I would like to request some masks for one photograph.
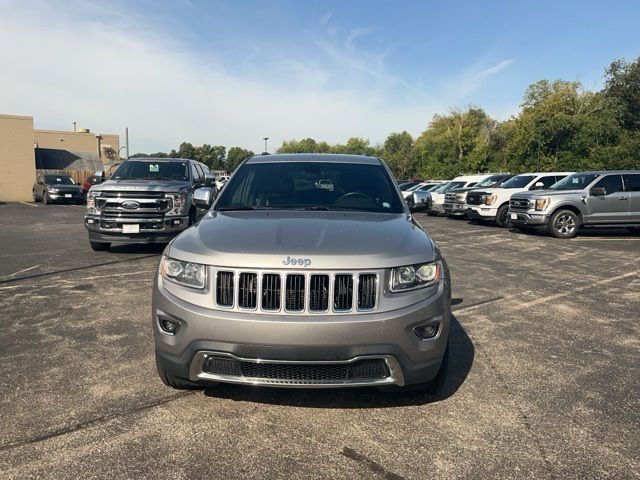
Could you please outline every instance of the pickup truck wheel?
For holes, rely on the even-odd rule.
[[[499,227],[504,228],[508,227],[509,221],[509,206],[510,205],[506,204],[500,207],[497,212],[496,219],[496,223]]]
[[[90,241],[90,245],[93,251],[105,251],[109,250],[111,244],[106,242],[100,242]]]
[[[579,218],[573,211],[567,210],[560,210],[552,215],[547,227],[550,234],[558,238],[568,239],[577,236],[579,225]]]

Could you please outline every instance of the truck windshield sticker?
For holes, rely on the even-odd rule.
[[[151,172],[155,172],[155,173],[159,172],[159,165],[155,164],[149,164],[149,171]]]

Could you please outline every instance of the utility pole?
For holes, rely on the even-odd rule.
[[[269,137],[264,137],[263,139],[265,143],[265,148],[264,152],[266,153],[268,152],[267,147],[267,142],[269,139]]]
[[[73,132],[76,132],[76,123],[78,123],[74,121],[73,124]]]
[[[126,160],[130,159],[129,158],[129,136],[128,127],[125,127],[125,136]]]

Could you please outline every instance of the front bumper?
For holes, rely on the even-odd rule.
[[[454,216],[462,216],[466,214],[465,204],[459,203],[444,203],[444,211],[447,215]]]
[[[511,209],[509,211],[509,219],[512,225],[542,226],[549,224],[550,215],[539,212],[534,210],[522,211],[518,210],[517,212]]]
[[[153,294],[152,320],[158,364],[169,374],[205,385],[209,382],[239,383],[268,386],[305,387],[342,387],[393,384],[404,385],[430,381],[437,376],[447,344],[450,325],[450,292],[448,284],[443,281],[436,293],[416,304],[392,311],[367,314],[311,317],[288,314],[278,315],[266,315],[253,312],[237,312],[208,309],[184,302],[164,289],[156,277]],[[382,359],[388,367],[388,376],[381,378],[328,384],[310,381],[296,384],[272,379],[212,374],[204,371],[203,366],[209,356],[234,358],[261,364],[348,364],[365,359]],[[413,330],[417,327],[433,323],[439,323],[438,334],[433,339],[421,340]],[[162,317],[180,322],[180,327],[175,335],[168,335],[160,329],[159,322]]]
[[[189,216],[141,217],[129,218],[123,217],[116,220],[112,218],[104,218],[97,214],[87,214],[84,218],[84,224],[89,233],[89,237],[91,241],[112,243],[116,242],[131,243],[162,243],[170,240],[189,226]],[[139,233],[123,233],[123,225],[138,225]]]
[[[486,220],[490,221],[495,219],[497,215],[497,209],[489,207],[475,206],[467,206],[466,210],[466,214],[468,218],[473,219]]]
[[[427,201],[426,204],[426,210],[431,213],[443,214],[445,213],[444,204],[436,203],[432,201]]]
[[[80,202],[84,200],[84,195],[81,193],[67,193],[61,192],[59,193],[48,193],[48,197],[50,201],[61,201],[76,202]]]

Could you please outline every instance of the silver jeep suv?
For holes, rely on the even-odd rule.
[[[637,234],[640,228],[640,170],[627,170],[625,171],[600,171],[576,173],[568,176],[551,186],[546,190],[514,194],[510,200],[509,215],[511,224],[517,229],[528,231],[541,226],[546,227],[550,234],[559,238],[574,238],[578,233],[579,227],[625,227]]]
[[[378,158],[346,155],[290,154],[251,157],[239,167],[213,205],[211,191],[204,187],[193,193],[195,202],[211,208],[201,221],[175,238],[164,251],[153,288],[152,317],[158,374],[165,384],[175,388],[205,387],[219,382],[269,386],[304,387],[330,387],[375,386],[392,388],[409,386],[432,391],[442,383],[446,372],[451,309],[451,288],[448,267],[433,239],[413,220],[386,164]]]

